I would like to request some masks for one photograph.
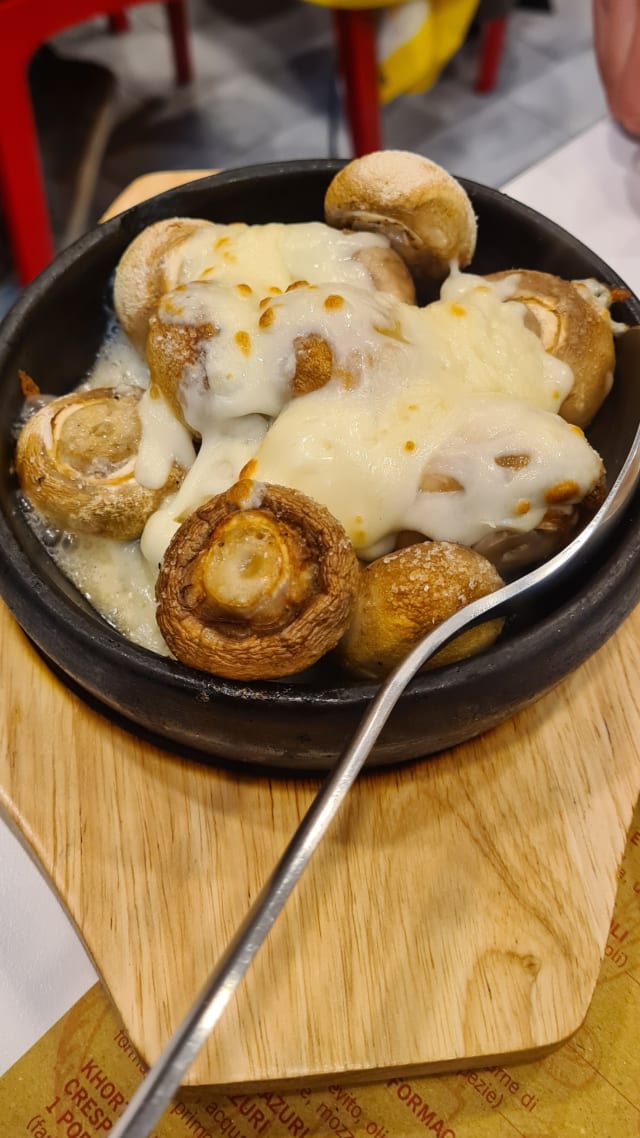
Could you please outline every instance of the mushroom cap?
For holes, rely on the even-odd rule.
[[[177,488],[185,472],[175,462],[164,486],[156,491],[144,487],[135,479],[135,463],[141,435],[138,405],[143,389],[134,387],[108,387],[70,394],[47,403],[27,420],[18,437],[15,459],[16,472],[23,492],[36,510],[53,524],[71,532],[106,536],[125,541],[139,537],[149,516],[157,509],[164,497]]]
[[[569,422],[584,428],[592,421],[610,390],[615,366],[615,346],[608,309],[597,309],[577,285],[550,274],[532,270],[516,269],[489,274],[488,279],[496,281],[514,277],[517,285],[508,300],[520,302],[527,307],[527,324],[540,338],[546,351],[568,365],[573,372],[574,382],[560,409],[560,415]]]
[[[180,395],[183,382],[187,376],[190,384],[206,388],[207,380],[204,349],[206,342],[218,333],[213,323],[195,324],[164,322],[161,309],[150,317],[146,347],[146,357],[149,368],[151,383],[158,388],[176,417],[193,434],[198,434],[186,420]],[[172,294],[167,294],[162,300],[169,300]]]
[[[272,380],[279,381],[283,368],[282,360],[269,353],[267,343],[274,321],[278,321],[284,330],[284,339],[276,341],[282,345],[289,339],[294,366],[287,391],[280,393],[283,399],[308,393],[322,387],[338,374],[346,386],[356,382],[359,356],[355,351],[352,366],[338,367],[332,344],[317,331],[310,331],[317,323],[317,308],[289,304],[294,298],[319,297],[326,307],[347,310],[343,295],[332,292],[333,285],[322,289],[297,281],[276,297],[263,297],[252,310],[249,300],[242,332],[229,319],[218,284],[197,281],[181,286],[164,295],[149,322],[146,355],[152,383],[159,389],[175,415],[195,436],[200,432],[193,409],[209,398],[215,399],[220,376],[241,375],[249,359],[260,360],[262,383],[255,413],[274,415],[273,406],[265,412],[265,395]],[[368,313],[373,294],[358,289],[352,296],[352,304]],[[242,359],[238,362],[234,350],[241,335],[246,337]],[[354,340],[346,316],[339,327]],[[191,307],[192,317],[184,316],[184,304]],[[192,409],[191,420],[187,417],[190,404]]]
[[[503,582],[495,567],[478,553],[464,546],[442,541],[429,541],[405,547],[372,562],[362,571],[349,625],[338,649],[341,660],[350,672],[365,678],[381,678],[400,662],[420,639],[467,604],[500,588]],[[426,668],[442,666],[478,653],[491,645],[502,628],[503,620],[490,620],[461,634],[443,648],[426,664]]]
[[[405,303],[415,306],[416,300],[416,295],[414,282],[407,265],[397,251],[389,246],[376,246],[360,249],[355,255],[355,260],[365,267],[376,290],[388,293]]]
[[[202,229],[213,227],[213,223],[205,220],[179,217],[161,220],[147,227],[132,241],[123,254],[117,266],[114,283],[114,303],[116,312],[121,325],[135,347],[142,353],[146,342],[149,320],[163,294],[175,286],[179,282],[167,279],[165,268],[166,256],[187,238]]]
[[[463,268],[469,263],[475,250],[477,225],[470,199],[461,184],[439,165],[422,156],[403,151],[389,150],[371,153],[348,163],[331,181],[325,197],[325,218],[332,226],[373,231],[386,235],[395,250],[417,276],[437,280],[445,279],[454,260]]]
[[[156,587],[157,623],[171,651],[183,664],[233,679],[268,679],[291,675],[315,663],[338,642],[347,625],[358,581],[358,564],[353,548],[339,522],[322,506],[294,489],[243,480],[203,505],[184,522],[171,541],[161,565]]]

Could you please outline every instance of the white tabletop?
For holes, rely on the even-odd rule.
[[[640,296],[640,140],[634,140],[608,119],[604,119],[534,166],[502,187],[507,194],[540,211],[584,242],[618,273],[632,291]]]
[[[0,1021],[5,1027],[0,1034],[0,1074],[13,1064],[97,980],[97,975],[65,913],[28,854],[0,818]],[[640,295],[640,142],[629,139],[607,118],[503,187],[507,194],[535,208],[571,232],[601,256],[636,294]]]

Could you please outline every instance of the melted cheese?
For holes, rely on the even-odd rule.
[[[491,286],[482,278],[455,272],[446,281],[439,301],[422,309],[345,284],[296,289],[273,299],[201,283],[172,293],[160,310],[164,323],[213,324],[218,333],[209,340],[198,364],[186,364],[178,393],[187,423],[203,437],[202,449],[178,494],[154,515],[143,534],[142,550],[153,563],[159,562],[180,521],[207,498],[231,486],[251,459],[251,477],[297,488],[323,504],[341,521],[360,557],[368,558],[392,548],[399,530],[414,529],[428,536],[472,545],[497,528],[525,532],[538,526],[558,487],[571,486],[567,501],[579,501],[592,487],[600,475],[600,461],[582,434],[555,415],[573,383],[570,368],[545,352],[537,336],[524,325],[524,306],[504,302],[512,291],[508,280]],[[295,342],[310,335],[322,339],[332,350],[332,378],[325,387],[292,400],[291,384],[296,368]],[[151,451],[155,442],[144,433],[145,450]]]
[[[373,288],[368,272],[356,257],[361,250],[389,246],[386,238],[375,234],[339,231],[319,222],[292,223],[272,223],[261,225],[206,223],[170,250],[163,258],[163,272],[169,289],[196,281],[211,281],[228,286],[244,285],[259,293],[283,291],[296,280],[305,280],[312,284],[330,281],[348,283]]]
[[[148,520],[142,535],[140,545],[143,555],[153,566],[158,567],[169,542],[184,519],[211,497],[228,489],[238,478],[240,471],[253,457],[268,429],[268,421],[260,416],[252,415],[217,425],[205,434],[197,457],[176,494],[166,499],[162,506]],[[142,436],[149,450],[158,443],[157,437],[150,438]]]
[[[188,470],[195,462],[195,450],[191,435],[181,422],[177,420],[166,401],[156,389],[146,389],[139,402],[138,409],[141,425],[141,438],[135,466],[135,477],[140,484],[150,489],[159,489],[167,483],[174,461]]]

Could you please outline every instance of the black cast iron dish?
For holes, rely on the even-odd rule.
[[[354,729],[375,689],[373,684],[346,681],[323,664],[312,681],[301,683],[242,683],[216,679],[134,646],[111,629],[58,571],[29,528],[18,505],[12,472],[13,428],[21,403],[17,369],[24,369],[48,393],[61,394],[77,385],[92,364],[109,321],[112,271],[127,244],[145,226],[164,217],[187,215],[225,222],[301,221],[321,218],[325,188],[341,163],[321,160],[245,168],[195,182],[146,202],[96,229],[59,257],[26,291],[5,322],[0,335],[0,591],[17,620],[43,653],[83,690],[146,731],[208,757],[218,756],[265,767],[315,770],[329,767]],[[542,695],[601,646],[640,600],[640,496],[636,496],[610,547],[532,611],[520,613],[489,652],[465,662],[419,676],[406,691],[369,760],[369,765],[391,764],[430,754],[486,731]],[[463,180],[479,219],[479,244],[471,269],[480,273],[515,267],[537,269],[568,278],[595,277],[615,286],[624,283],[586,247],[538,214],[494,190]],[[640,331],[627,333],[619,343],[615,388],[588,434],[614,482],[640,421]],[[640,302],[633,298],[615,307],[615,317],[630,324],[640,324]]]

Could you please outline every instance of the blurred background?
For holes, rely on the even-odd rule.
[[[444,47],[428,74],[410,72],[417,59],[404,51],[403,38],[422,48],[419,3],[366,13],[378,52],[379,107],[366,77],[346,75],[345,69],[359,68],[363,40],[346,42],[344,36],[362,36],[362,27],[339,25],[331,0],[189,0],[182,4],[143,3],[66,27],[30,54],[28,81],[53,246],[57,251],[94,224],[113,199],[135,178],[153,170],[225,168],[280,159],[353,155],[353,99],[365,104],[360,150],[378,129],[383,146],[416,150],[456,173],[498,187],[601,118],[606,108],[593,53],[589,0],[435,0],[454,8]],[[4,188],[5,206],[0,221],[0,314],[7,309],[38,262],[36,227],[39,206],[26,163],[23,176]],[[10,121],[0,140],[0,176],[27,151],[16,86],[0,104]],[[16,211],[33,218],[29,265],[20,267],[11,238]],[[21,24],[3,34],[3,11],[20,9],[21,0],[0,0],[0,62],[4,70],[14,57]],[[66,0],[42,0],[41,8],[65,8]],[[68,9],[81,12],[82,0],[73,0]],[[25,8],[38,9],[38,0],[24,0]],[[84,8],[101,10],[95,1]]]

